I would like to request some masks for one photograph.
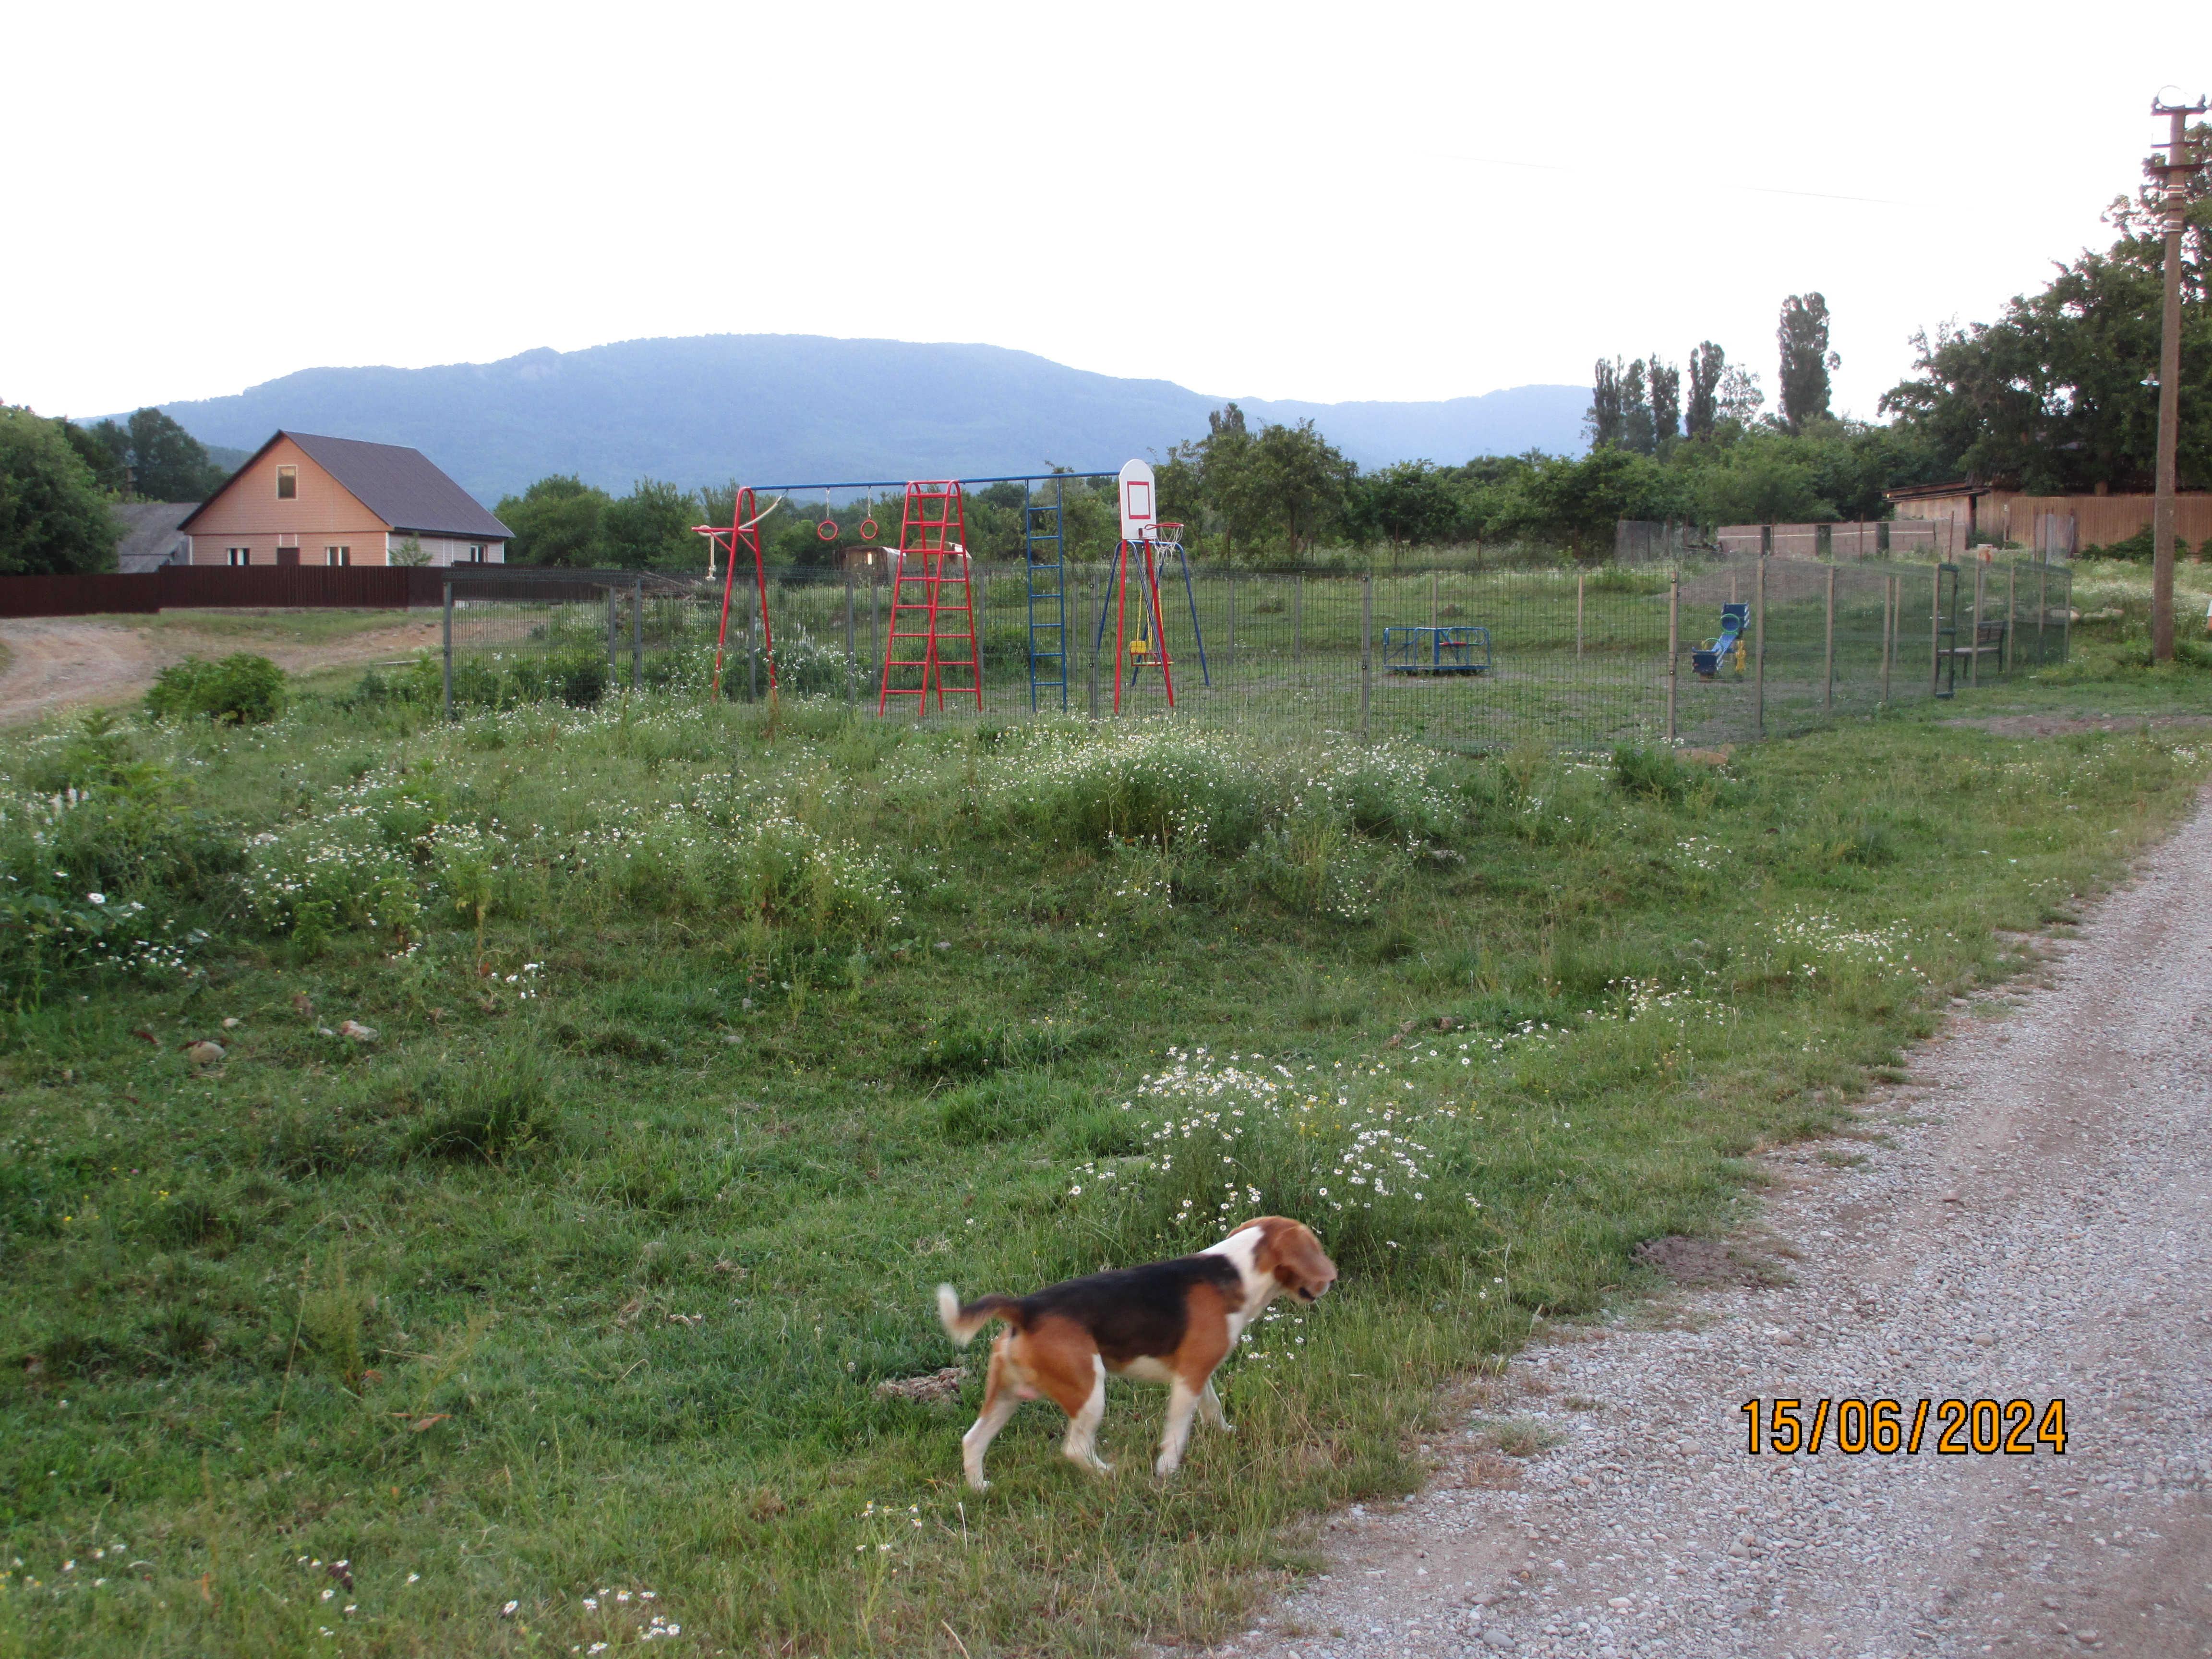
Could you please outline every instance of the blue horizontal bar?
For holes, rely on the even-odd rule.
[[[913,479],[742,485],[757,493],[787,493],[818,490],[894,489],[903,490]],[[1054,479],[1088,479],[1119,476],[1119,468],[1107,471],[957,478],[963,485],[994,483],[1000,482],[1031,482]]]

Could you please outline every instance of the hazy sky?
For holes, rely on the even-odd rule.
[[[2075,4],[1625,5],[993,4],[713,3],[260,5],[40,5],[11,12],[0,74],[14,148],[0,283],[0,399],[80,416],[225,392],[307,366],[448,363],[647,336],[780,331],[996,343],[1112,374],[1164,377],[1211,393],[1321,399],[1446,398],[1535,381],[1584,383],[1598,355],[1683,356],[1710,337],[1773,386],[1775,312],[1784,294],[1819,289],[1834,313],[1838,408],[1863,415],[1908,368],[1914,328],[1986,317],[2081,247],[2108,240],[2099,211],[2138,179],[2160,86],[2212,84],[2212,24],[2203,7],[2174,8],[2139,28]]]

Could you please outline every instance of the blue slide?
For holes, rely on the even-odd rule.
[[[1717,639],[1692,652],[1693,670],[1701,679],[1715,679],[1719,665],[1733,652],[1739,657],[1735,667],[1741,672],[1741,636],[1748,626],[1749,603],[1729,603],[1722,606],[1722,633]]]

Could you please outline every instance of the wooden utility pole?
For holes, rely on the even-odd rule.
[[[2163,308],[2154,527],[2154,574],[2152,649],[2154,661],[2171,661],[2174,650],[2173,590],[2181,318],[2180,260],[2188,203],[2188,186],[2197,169],[2191,156],[2187,131],[2188,117],[2205,112],[2207,103],[2202,96],[2191,106],[2174,106],[2154,98],[2152,112],[2169,118],[2170,134],[2165,162],[2146,162],[2146,172],[2158,181],[2164,232]]]

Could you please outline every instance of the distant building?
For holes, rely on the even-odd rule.
[[[1949,526],[1946,533],[1948,550],[1961,551],[1977,538],[2017,543],[2037,550],[2069,556],[2087,548],[2125,541],[2151,525],[2154,497],[2148,494],[2032,495],[1984,484],[1960,482],[1897,489],[1886,493],[1898,519],[1931,521]],[[2212,495],[2191,491],[2177,495],[2176,534],[2180,539],[2197,547],[2212,536]]]
[[[412,539],[434,566],[503,562],[511,531],[416,449],[279,430],[205,502],[180,521],[190,544],[189,562],[199,565],[386,566]]]
[[[185,520],[196,511],[199,503],[130,502],[111,504],[111,512],[124,531],[118,547],[118,571],[127,574],[149,572],[164,564],[191,562],[191,538],[180,528]]]

